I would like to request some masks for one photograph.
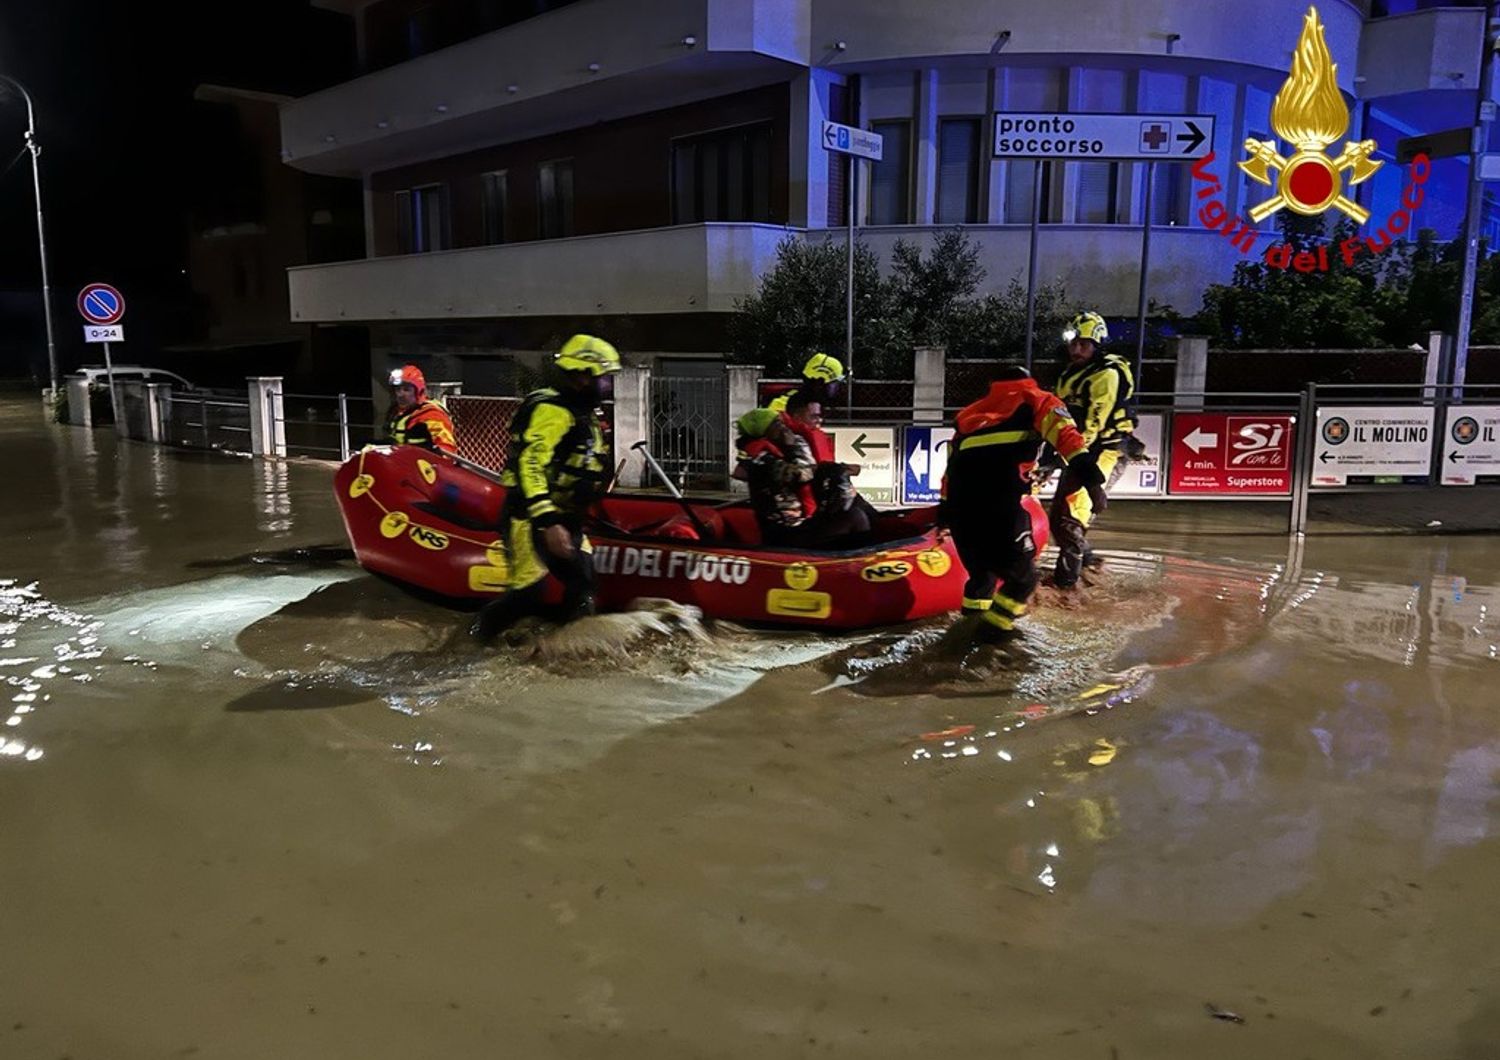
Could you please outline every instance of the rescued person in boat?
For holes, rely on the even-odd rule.
[[[857,507],[863,511],[865,519],[873,525],[876,515],[875,509],[858,492],[852,480],[861,470],[860,465],[836,461],[833,438],[823,429],[823,404],[803,391],[792,395],[787,403],[785,418],[789,426],[808,443],[817,466],[812,485],[816,505],[842,511]]]
[[[500,520],[510,573],[507,593],[484,606],[470,630],[477,639],[488,640],[523,617],[532,616],[565,623],[594,611],[594,573],[591,545],[583,530],[587,509],[608,489],[611,463],[600,408],[612,391],[613,376],[622,368],[617,350],[603,338],[576,334],[554,355],[557,384],[528,394],[513,419],[511,447],[501,481],[508,489]]]
[[[1104,478],[1095,456],[1062,400],[1040,388],[1023,367],[1002,368],[986,395],[957,414],[941,496],[938,522],[950,530],[956,550],[968,575],[962,605],[964,614],[980,618],[976,639],[993,642],[1011,639],[1037,585],[1036,548],[1030,515],[1022,501],[1031,491],[1030,475],[1044,441],[1052,446],[1066,463],[1067,474],[1095,496],[1102,511]]]
[[[428,399],[425,378],[418,366],[408,364],[391,372],[388,380],[394,400],[384,434],[394,444],[415,445],[446,453],[457,453],[456,431],[451,417],[441,402]]]
[[[733,476],[747,483],[764,544],[831,551],[862,547],[870,538],[871,524],[868,508],[836,489],[826,489],[822,499],[814,488],[819,465],[805,439],[794,429],[789,416],[769,409],[755,409],[737,420],[739,460]]]

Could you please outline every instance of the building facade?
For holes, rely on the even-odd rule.
[[[359,179],[364,195],[367,258],[289,271],[292,320],[370,328],[373,379],[396,359],[413,359],[478,391],[503,389],[513,380],[515,351],[542,351],[575,330],[597,329],[637,355],[711,354],[725,349],[726,322],[737,300],[752,292],[783,238],[843,240],[847,217],[844,163],[821,146],[823,120],[857,124],[883,134],[884,160],[861,164],[855,210],[861,237],[887,261],[896,239],[920,242],[959,224],[979,243],[991,290],[1025,277],[1035,161],[992,158],[996,111],[1203,113],[1216,116],[1215,161],[1232,214],[1265,196],[1234,165],[1246,136],[1272,140],[1270,105],[1287,74],[1307,0],[1270,0],[1252,7],[1172,0],[1140,7],[1065,0],[1044,4],[974,0],[317,0],[350,15],[365,74],[281,107],[283,161],[308,173]],[[1398,205],[1404,174],[1393,158],[1398,139],[1473,122],[1484,8],[1393,0],[1324,0],[1319,10],[1351,117],[1350,138],[1375,137],[1384,166],[1355,193],[1378,219]],[[1147,168],[1143,162],[1043,162],[1039,280],[1063,279],[1071,293],[1112,314],[1134,314]],[[1157,165],[1152,200],[1152,298],[1192,313],[1206,283],[1228,280],[1241,252],[1200,220],[1187,165]],[[1466,159],[1439,160],[1413,224],[1451,238],[1462,225]]]

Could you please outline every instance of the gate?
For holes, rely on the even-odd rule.
[[[660,372],[653,372],[650,381],[650,442],[652,453],[678,487],[684,491],[725,489],[728,485],[729,455],[728,388],[722,362],[703,365],[704,371],[693,373],[694,365],[663,365]],[[682,374],[668,374],[675,369]]]

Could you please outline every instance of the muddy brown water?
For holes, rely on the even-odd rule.
[[[481,653],[450,640],[460,619],[364,575],[345,560],[328,469],[161,450],[43,423],[33,402],[5,401],[0,418],[11,483],[0,540],[0,1058],[519,1057],[1491,1057],[1500,1055],[1496,812],[1500,812],[1500,552],[1490,537],[1312,537],[1300,553],[1277,536],[1219,530],[1100,533],[1108,564],[1099,582],[1075,599],[1044,595],[1020,651],[965,657],[936,625],[853,636],[752,632],[651,615]]]

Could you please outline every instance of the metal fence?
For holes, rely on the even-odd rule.
[[[288,455],[344,460],[364,446],[378,440],[384,428],[375,421],[374,403],[371,397],[345,394],[325,395],[286,393],[282,395],[282,414],[277,424],[283,429]]]
[[[680,489],[721,489],[728,483],[729,432],[728,387],[726,375],[719,373],[712,376],[688,376],[652,375],[650,382],[650,442],[653,455]]]
[[[162,425],[167,432],[166,443],[189,448],[235,452],[249,452],[251,448],[251,411],[248,399],[234,399],[218,393],[194,391],[175,391],[171,397],[170,423]]]
[[[516,411],[521,405],[520,398],[453,395],[447,399],[446,404],[453,419],[458,442],[460,456],[484,467],[497,471],[503,468],[512,441],[512,422]]]

